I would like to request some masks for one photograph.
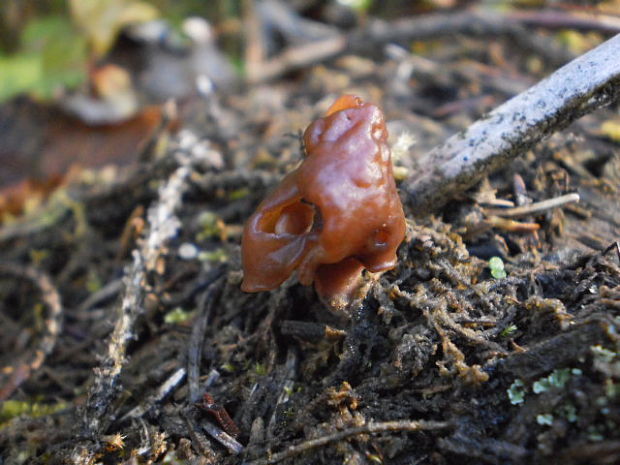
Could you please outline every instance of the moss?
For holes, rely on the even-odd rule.
[[[7,400],[0,404],[0,424],[3,424],[14,418],[22,415],[34,418],[50,415],[67,408],[67,404],[63,401],[52,404],[46,404],[35,402],[12,400]]]

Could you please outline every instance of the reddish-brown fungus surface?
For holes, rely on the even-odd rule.
[[[299,167],[285,177],[279,186],[261,203],[245,225],[242,242],[242,254],[244,274],[242,289],[248,293],[274,289],[282,283],[296,270],[301,284],[308,285],[313,283],[320,296],[330,302],[347,302],[356,287],[363,268],[373,272],[389,270],[396,265],[396,251],[405,234],[405,221],[402,206],[395,187],[384,118],[379,108],[356,97],[346,95],[339,98],[328,110],[326,116],[315,121],[307,128],[303,136],[307,155]]]

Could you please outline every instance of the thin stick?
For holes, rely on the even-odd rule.
[[[180,415],[183,419],[186,425],[188,433],[192,441],[192,443],[197,452],[201,454],[207,458],[214,457],[215,455],[214,451],[211,449],[209,441],[207,439],[199,430],[193,419],[185,412],[181,411]],[[208,464],[216,463],[213,461],[207,461],[207,465]]]
[[[565,29],[576,30],[586,32],[595,31],[605,34],[614,35],[620,33],[620,19],[609,15],[604,15],[600,14],[584,16],[565,12],[548,10],[550,11],[517,11],[507,14],[509,18],[528,26],[541,27],[552,30],[559,29]]]
[[[540,229],[540,225],[537,223],[524,223],[499,217],[499,216],[489,215],[481,224],[489,227],[485,229],[492,228],[496,228],[504,230],[504,231],[513,232],[532,233]]]
[[[79,305],[76,310],[76,313],[81,315],[85,313],[93,307],[100,304],[105,301],[113,299],[122,291],[123,287],[122,279],[115,279],[106,284],[99,290],[90,295],[83,301]]]
[[[228,450],[231,454],[236,455],[240,454],[244,448],[242,444],[240,443],[233,437],[218,427],[207,421],[203,421],[199,423],[203,430],[216,440]]]
[[[143,402],[126,413],[120,420],[122,422],[130,418],[139,418],[173,392],[182,382],[184,380],[187,373],[185,368],[181,367],[175,371],[172,375],[168,377],[166,381],[159,387],[155,393],[150,396]]]
[[[8,381],[4,386],[0,386],[0,401],[7,400],[19,386],[30,377],[32,373],[40,368],[48,355],[52,352],[55,345],[62,326],[63,309],[60,296],[48,275],[33,267],[3,262],[0,266],[0,275],[9,276],[30,281],[39,288],[42,300],[48,308],[48,314],[44,321],[43,332],[37,348],[30,354],[24,357],[13,367],[13,371]]]
[[[270,457],[249,462],[245,465],[271,465],[316,448],[323,446],[327,444],[345,439],[349,437],[364,434],[374,434],[392,431],[414,431],[446,429],[451,427],[451,424],[447,422],[399,420],[374,423],[376,422],[371,422],[363,426],[350,428],[342,431],[303,442],[295,446],[291,446],[284,451],[274,454]]]
[[[620,260],[620,242],[618,241],[616,241],[613,243],[602,252],[602,255],[605,255],[611,251],[615,249],[619,262]]]
[[[572,193],[538,202],[513,208],[500,209],[485,209],[485,213],[492,215],[508,218],[513,218],[527,216],[535,214],[571,203],[580,201],[580,197],[578,193]]]
[[[219,296],[221,290],[221,286],[213,283],[222,275],[222,269],[220,267],[206,279],[210,283],[208,290],[200,297],[198,306],[200,312],[194,325],[188,345],[188,358],[187,362],[189,393],[189,403],[196,403],[200,398],[202,393],[199,385],[200,369],[202,349],[208,321],[215,303]]]
[[[174,212],[181,207],[183,195],[189,186],[189,178],[192,172],[196,158],[192,151],[187,153],[181,150],[190,143],[185,141],[189,136],[179,137],[179,150],[174,154],[179,166],[159,189],[158,198],[149,209],[147,215],[148,227],[132,254],[133,260],[126,268],[123,281],[124,293],[119,307],[114,328],[107,344],[107,353],[103,355],[99,368],[95,372],[94,380],[89,391],[85,414],[85,428],[88,436],[95,437],[109,426],[116,419],[110,407],[119,390],[118,382],[125,362],[128,343],[135,337],[135,325],[138,318],[143,312],[144,298],[151,289],[147,274],[156,272],[158,263],[167,244],[176,235],[181,223]]]
[[[618,55],[620,48],[620,34],[564,66],[544,80],[513,98],[470,126],[466,131],[455,135],[417,160],[418,166],[400,186],[415,214],[422,215],[445,204],[456,195],[467,189],[494,170],[527,151],[543,138],[565,127],[578,118],[618,99],[620,95],[620,62]]]
[[[427,40],[461,33],[475,36],[496,35],[508,35],[519,48],[533,51],[551,64],[560,65],[570,60],[573,56],[557,46],[553,42],[538,34],[533,33],[520,25],[519,21],[500,14],[484,11],[461,11],[463,12],[430,14],[388,22],[376,20],[367,27],[345,34],[336,34],[325,39],[298,46],[291,46],[274,58],[259,64],[255,63],[247,79],[252,83],[260,82],[275,78],[287,72],[322,62],[345,53],[362,53],[376,50],[379,45],[397,41]]]

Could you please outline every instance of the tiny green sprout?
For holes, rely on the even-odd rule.
[[[295,391],[293,387],[294,386],[284,386],[283,391],[284,389],[285,394],[290,397]]]
[[[501,279],[506,277],[507,275],[504,268],[504,263],[502,259],[498,256],[494,256],[489,259],[489,263],[488,265],[490,269],[492,276],[496,279]]]
[[[254,367],[254,371],[256,375],[261,376],[263,376],[267,374],[267,369],[266,365],[257,362]]]
[[[231,192],[229,195],[229,200],[233,201],[242,199],[246,197],[250,194],[250,190],[247,188],[241,188]]]
[[[164,322],[168,324],[181,324],[189,320],[193,316],[194,312],[185,310],[179,307],[176,307],[164,316]]]
[[[197,221],[200,226],[201,230],[196,237],[198,241],[204,241],[211,238],[216,238],[221,236],[222,230],[222,226],[223,224],[219,218],[216,214],[210,211],[206,211],[201,213],[198,217]]]
[[[370,8],[372,4],[372,0],[338,0],[338,3],[344,6],[359,12],[366,12]]]
[[[100,290],[103,285],[101,279],[97,273],[97,272],[91,269],[87,272],[86,288],[90,293],[94,293]]]
[[[553,421],[554,418],[552,414],[540,414],[536,416],[536,420],[539,425],[552,425]]]
[[[511,404],[515,405],[520,404],[524,402],[525,393],[524,382],[520,379],[516,379],[511,385],[507,392],[509,399]]]
[[[199,253],[198,258],[201,262],[222,263],[227,261],[228,255],[226,251],[222,248],[219,248],[213,251],[203,251]]]
[[[501,331],[500,336],[503,337],[508,337],[512,335],[518,329],[516,325],[512,324],[514,325],[510,325]]]
[[[231,363],[229,362],[225,362],[221,367],[222,371],[224,371],[228,373],[233,373],[236,371],[236,367]]]
[[[600,345],[595,345],[590,347],[591,350],[596,360],[605,363],[611,363],[618,354],[615,352],[605,348]]]

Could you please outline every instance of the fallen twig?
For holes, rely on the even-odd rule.
[[[125,414],[120,420],[121,421],[131,418],[139,418],[155,405],[159,403],[174,391],[182,382],[187,374],[186,368],[182,367],[173,372],[157,390],[154,394],[150,396],[143,402]]]
[[[519,222],[493,215],[489,215],[482,223],[482,230],[493,228],[497,228],[506,231],[510,232],[533,233],[540,229],[540,225],[537,223],[526,222],[528,223]]]
[[[366,28],[346,34],[336,34],[325,39],[287,48],[280,55],[261,63],[255,63],[247,79],[253,83],[269,80],[288,72],[327,60],[346,53],[363,53],[369,50],[375,50],[378,45],[396,41],[426,40],[444,36],[452,36],[459,33],[480,36],[489,36],[508,35],[519,48],[533,51],[551,64],[560,65],[572,59],[572,55],[541,35],[533,34],[522,26],[517,19],[512,19],[506,16],[486,11],[460,11],[462,12],[430,14],[389,22],[375,20]]]
[[[279,411],[278,407],[288,401],[294,385],[298,368],[298,356],[297,351],[292,348],[290,348],[287,353],[286,361],[283,368],[283,373],[278,378],[278,386],[280,392],[273,407],[272,414],[266,429],[266,436],[269,440],[273,439],[278,417],[277,412]]]
[[[579,15],[572,13],[552,10],[542,11],[526,11],[515,11],[509,14],[508,17],[524,25],[538,27],[542,27],[546,29],[568,29],[586,32],[594,31],[606,34],[614,35],[620,33],[620,19],[609,15],[593,13],[587,15]]]
[[[100,304],[105,301],[115,298],[122,289],[122,279],[116,279],[105,284],[102,288],[88,296],[84,301],[80,303],[76,310],[76,314],[84,314],[93,307]]]
[[[207,280],[211,283],[210,287],[201,297],[198,304],[199,314],[193,327],[190,339],[188,345],[188,357],[187,364],[189,392],[189,403],[196,403],[202,395],[199,383],[201,356],[203,348],[203,343],[207,326],[208,320],[221,291],[221,286],[213,283],[221,276],[222,268],[215,270],[215,274]]]
[[[617,56],[620,49],[620,35],[618,35],[569,63],[544,80],[505,103],[469,127],[466,131],[455,135],[417,160],[418,168],[400,185],[415,214],[423,214],[446,203],[457,194],[469,188],[490,172],[528,150],[544,137],[563,128],[581,116],[616,100],[620,95],[620,61]]]
[[[188,434],[197,452],[198,452],[203,456],[207,458],[216,456],[214,452],[211,448],[209,442],[206,437],[202,434],[192,418],[185,412],[182,411],[180,414],[186,425]],[[215,463],[214,461],[207,461],[208,464]]]
[[[47,274],[32,267],[8,263],[1,263],[0,268],[0,275],[29,280],[40,289],[42,299],[48,308],[48,314],[44,321],[43,332],[37,348],[12,367],[12,372],[6,384],[0,387],[0,401],[7,400],[19,386],[30,377],[33,372],[39,369],[47,357],[52,351],[55,345],[62,326],[63,309],[60,296]]]
[[[413,431],[447,429],[451,427],[451,423],[446,422],[401,420],[399,421],[371,422],[363,426],[350,428],[340,432],[305,441],[295,446],[291,446],[284,451],[274,454],[270,457],[249,462],[245,465],[271,465],[290,458],[315,448],[353,436],[364,434],[374,434],[392,431]]]
[[[613,243],[602,252],[602,255],[605,255],[611,251],[615,249],[619,262],[620,260],[620,242],[618,241],[616,241]]]
[[[240,454],[243,450],[243,445],[239,443],[236,439],[218,427],[207,421],[203,421],[199,423],[203,430],[216,440],[222,445],[227,448],[230,453],[236,455]]]
[[[118,380],[124,363],[128,342],[134,338],[136,318],[143,312],[144,297],[150,288],[148,282],[147,273],[156,271],[159,260],[169,240],[176,235],[180,222],[174,212],[180,207],[183,194],[188,189],[188,180],[196,158],[191,149],[191,144],[185,143],[182,137],[179,143],[179,149],[175,154],[179,166],[160,189],[157,201],[149,208],[147,233],[138,242],[138,248],[133,251],[133,261],[125,271],[124,285],[125,289],[115,326],[108,343],[107,353],[103,357],[99,368],[95,370],[94,381],[89,392],[85,413],[85,429],[88,436],[94,438],[105,429],[115,419],[109,407],[119,391]],[[85,451],[78,447],[74,455],[75,461],[84,464],[93,451]]]
[[[486,214],[509,218],[521,217],[536,214],[551,209],[559,207],[572,202],[578,202],[580,198],[578,193],[571,193],[542,201],[512,208],[507,208],[485,209]]]

